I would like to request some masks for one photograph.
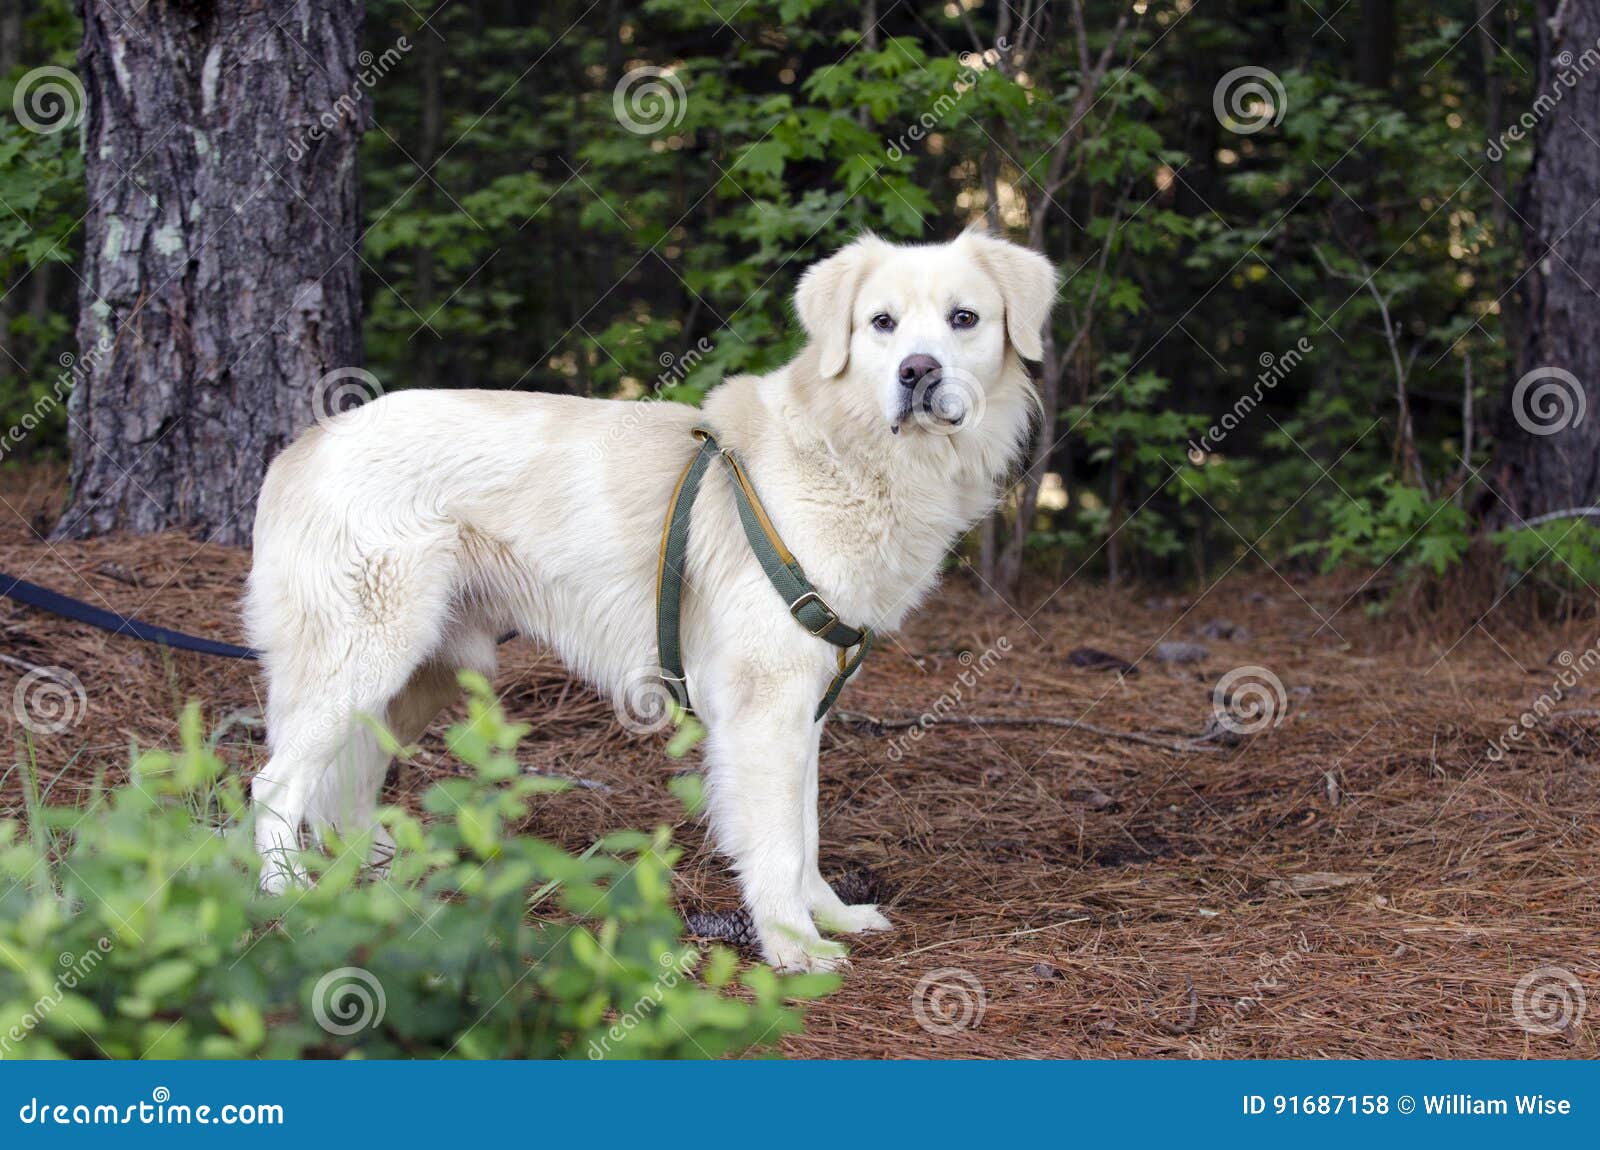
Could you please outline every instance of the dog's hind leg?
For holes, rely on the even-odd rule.
[[[271,893],[303,877],[293,863],[306,825],[319,839],[326,828],[367,827],[387,757],[368,721],[385,714],[388,694],[399,686],[364,679],[361,669],[375,665],[369,660],[351,659],[319,676],[292,675],[281,669],[273,675],[269,693],[268,719],[272,756],[252,782],[256,844],[263,861],[261,887]]]
[[[268,763],[254,778],[251,785],[255,825],[255,843],[262,860],[261,887],[272,894],[303,877],[294,862],[302,847],[301,832],[321,778],[332,771],[348,732],[348,716],[335,709],[306,705],[277,708],[271,732],[273,753]]]
[[[495,641],[490,634],[462,629],[446,636],[437,651],[415,671],[402,689],[389,701],[385,716],[387,728],[401,746],[408,746],[420,738],[440,712],[459,696],[458,674],[462,670],[472,670],[492,679],[497,661]],[[373,838],[370,861],[374,868],[386,869],[394,854],[394,843],[387,831],[373,816],[382,782],[387,772],[388,756],[384,755],[382,760],[367,777],[373,784],[368,812]]]
[[[350,660],[341,671],[331,672],[319,682],[288,682],[285,674],[274,675],[268,703],[272,758],[252,782],[258,852],[263,860],[261,887],[274,892],[304,877],[293,864],[305,826],[320,840],[326,830],[363,830],[375,825],[373,816],[388,757],[370,723],[387,715],[387,695],[395,686],[377,681],[363,682],[360,668],[374,665],[370,660]]]
[[[269,680],[268,726],[272,757],[251,785],[256,809],[256,842],[263,859],[262,888],[276,891],[298,877],[292,861],[305,823],[319,836],[326,828],[366,830],[374,826],[376,802],[388,757],[371,723],[390,721],[390,703],[403,692],[430,652],[440,651],[451,624],[451,598],[456,582],[456,561],[448,548],[430,540],[428,544],[373,550],[342,562],[336,550],[326,566],[307,562],[291,568],[280,565],[251,586],[258,644],[265,649]]]

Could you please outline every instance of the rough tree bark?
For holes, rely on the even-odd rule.
[[[71,399],[72,502],[55,530],[58,537],[177,529],[231,544],[249,541],[256,493],[272,456],[314,418],[319,381],[332,370],[360,366],[359,215],[356,151],[365,118],[366,87],[358,80],[363,11],[361,0],[155,0],[141,6],[84,0],[80,72],[86,91],[84,141],[89,212],[85,219],[77,384]]]
[[[1516,377],[1506,393],[1498,430],[1499,455],[1494,475],[1499,492],[1518,516],[1529,517],[1559,510],[1594,506],[1600,498],[1600,341],[1595,338],[1596,301],[1591,285],[1600,282],[1600,216],[1592,208],[1600,183],[1600,86],[1580,78],[1569,86],[1560,81],[1600,39],[1600,5],[1540,0],[1537,24],[1539,76],[1535,95],[1558,94],[1554,103],[1538,102],[1534,107],[1542,116],[1537,129],[1533,166],[1524,184],[1522,214],[1528,222],[1526,245],[1529,270],[1523,281],[1524,325]]]

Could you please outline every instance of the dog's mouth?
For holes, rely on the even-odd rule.
[[[914,388],[902,392],[900,408],[891,423],[891,433],[898,435],[902,427],[909,422],[937,429],[952,429],[960,427],[967,417],[967,406],[959,388],[944,388],[939,386],[940,380],[936,374],[925,379]]]

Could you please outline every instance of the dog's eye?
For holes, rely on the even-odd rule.
[[[958,329],[968,329],[974,327],[977,323],[979,318],[977,314],[969,309],[957,308],[950,313],[949,321],[952,327]]]
[[[870,322],[874,330],[884,333],[894,332],[896,325],[895,319],[886,313],[878,313],[872,317]]]

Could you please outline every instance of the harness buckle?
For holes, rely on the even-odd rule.
[[[686,711],[693,711],[688,696],[686,675],[671,675],[660,669],[657,677],[672,698],[673,702]]]
[[[809,602],[813,602],[823,610],[828,618],[817,628],[805,628],[815,637],[824,637],[826,633],[840,623],[840,617],[822,598],[818,592],[814,590],[804,593],[788,606],[792,617],[803,626],[805,626],[799,615],[799,611]]]

